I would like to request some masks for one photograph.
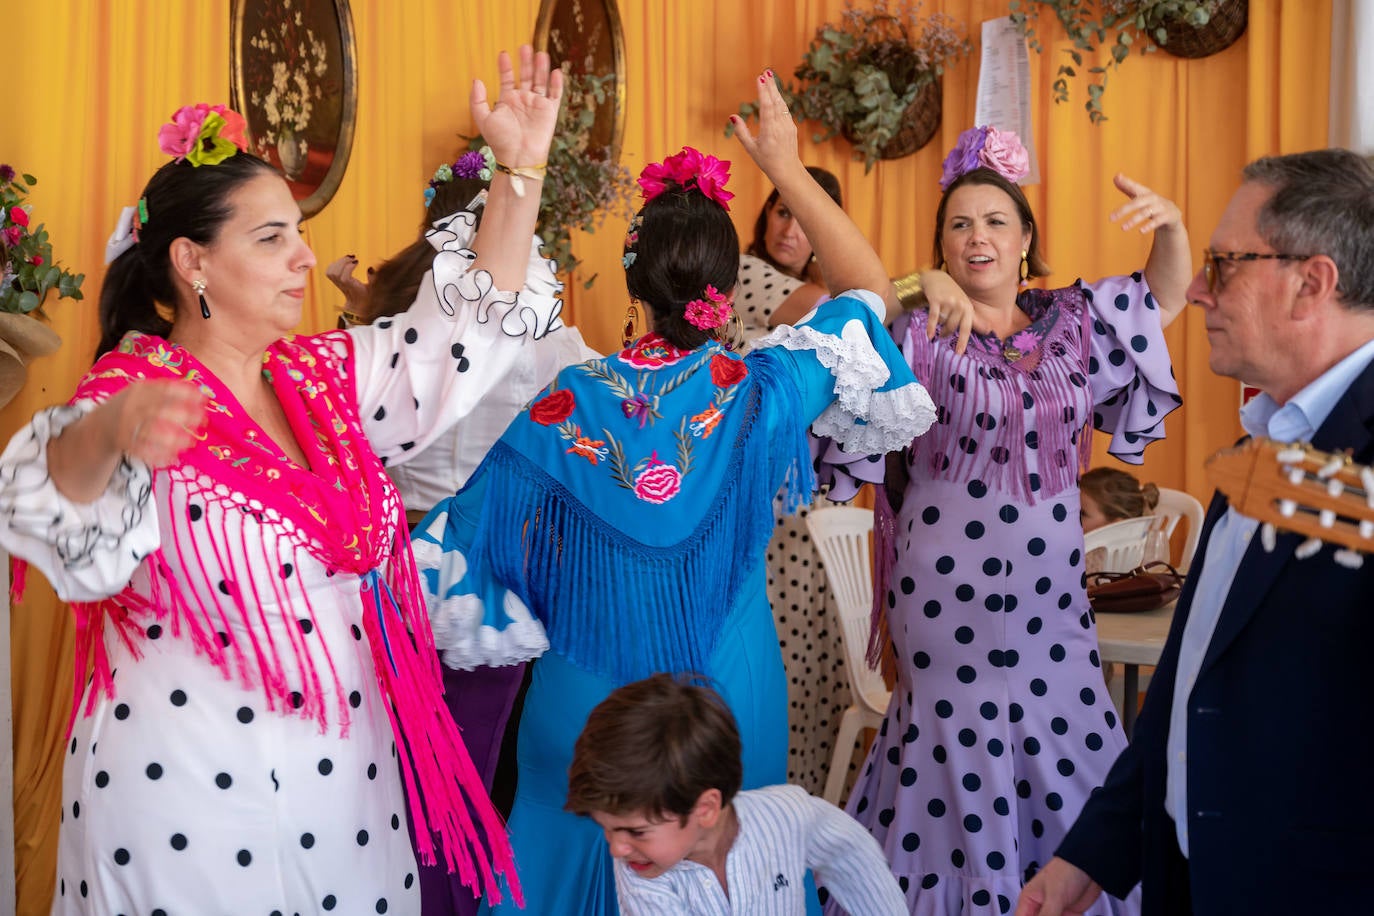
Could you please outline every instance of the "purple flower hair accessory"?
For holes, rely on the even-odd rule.
[[[1029,154],[1015,133],[989,126],[971,128],[961,133],[954,147],[944,160],[940,187],[943,191],[965,174],[979,168],[989,168],[1014,184],[1029,174]]]

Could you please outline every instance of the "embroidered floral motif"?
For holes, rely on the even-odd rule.
[[[637,393],[633,397],[622,400],[621,410],[628,419],[637,419],[639,423],[639,428],[643,429],[652,415],[656,415],[654,408],[656,398],[652,399],[643,393]]]
[[[573,445],[567,449],[565,453],[578,455],[585,458],[594,466],[599,464],[600,459],[606,457],[608,452],[605,440],[597,440],[583,435],[580,427],[575,424],[565,424],[558,429],[564,438],[573,440]]]
[[[693,351],[679,349],[660,336],[652,332],[642,337],[628,348],[621,352],[620,357],[627,363],[637,369],[654,370],[675,364],[692,355]]]
[[[575,399],[571,391],[566,388],[551,392],[543,398],[531,405],[530,410],[531,419],[545,426],[551,426],[562,422],[570,416],[575,406]]]
[[[651,456],[643,470],[639,472],[634,481],[634,493],[639,499],[656,504],[665,503],[674,497],[681,489],[682,474],[675,466],[659,461],[656,450]]]
[[[742,359],[733,358],[720,354],[715,354],[710,361],[710,371],[713,382],[719,387],[726,387],[734,385],[743,380],[748,374],[748,368]]]
[[[739,384],[750,375],[748,367],[740,358],[721,352],[720,344],[710,343],[695,350],[680,350],[652,333],[621,353],[620,360],[641,370],[633,382],[615,368],[615,359],[596,360],[580,365],[577,370],[609,390],[618,401],[622,415],[642,431],[662,418],[660,400],[683,385],[705,366],[716,389],[709,405],[689,418],[684,415],[672,435],[676,444],[675,465],[659,460],[656,450],[649,458],[632,462],[626,451],[626,439],[607,428],[600,439],[592,439],[570,418],[576,406],[569,389],[552,392],[530,407],[531,420],[547,426],[557,424],[558,435],[569,444],[564,453],[581,456],[597,467],[603,462],[617,485],[634,493],[637,498],[654,503],[663,503],[677,495],[694,466],[693,450],[696,440],[709,438],[724,418],[726,406],[737,396]],[[691,360],[674,372],[660,373],[661,369]],[[557,395],[567,395],[555,403]]]
[[[722,411],[714,404],[692,417],[690,428],[693,434],[703,439],[708,438],[715,429],[723,415]]]

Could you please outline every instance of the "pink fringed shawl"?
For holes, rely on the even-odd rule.
[[[207,557],[222,567],[235,556],[282,557],[309,553],[333,574],[357,576],[365,608],[364,629],[396,743],[422,862],[434,863],[436,834],[449,869],[494,903],[501,900],[500,873],[517,902],[523,902],[508,840],[443,702],[440,672],[399,497],[363,434],[353,389],[351,340],[344,334],[282,339],[267,350],[263,366],[310,466],[300,468],[264,433],[224,386],[186,351],[155,336],[132,333],[94,365],[75,397],[104,400],[135,379],[182,379],[198,385],[210,400],[208,429],[199,444],[182,455],[182,464],[154,472],[169,475],[198,501],[254,514],[268,544],[230,543],[230,533],[200,523],[193,538],[173,525],[160,548],[144,559],[147,574],[144,592],[131,585],[110,599],[77,605],[77,698],[90,675],[95,681],[85,712],[92,712],[97,689],[113,695],[113,682],[102,633],[107,624],[137,658],[143,633],[130,616],[154,617],[230,676],[261,689],[270,710],[314,718],[324,730],[332,716],[345,737],[350,716],[327,649],[318,640],[307,650],[300,627],[286,626],[291,646],[276,645],[266,624],[268,613],[313,620],[332,609],[313,607],[299,577],[252,576],[248,570],[226,569],[229,600],[207,604],[194,590],[179,587],[177,574],[207,576]],[[304,684],[292,688],[286,654],[291,653]],[[246,641],[228,634],[248,632]]]

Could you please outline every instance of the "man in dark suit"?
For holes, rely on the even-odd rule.
[[[1338,562],[1332,545],[1302,559],[1294,554],[1303,537],[1280,533],[1275,550],[1266,552],[1255,521],[1236,513],[1219,493],[1212,501],[1195,561],[1133,738],[1101,788],[1093,794],[1053,858],[1023,889],[1016,916],[1049,916],[1084,912],[1104,889],[1121,898],[1140,880],[1146,915],[1374,912],[1374,693],[1374,557],[1357,569]],[[1203,269],[1187,291],[1206,319],[1212,370],[1260,387],[1262,393],[1241,410],[1246,432],[1283,441],[1309,440],[1322,451],[1350,450],[1358,463],[1374,461],[1374,163],[1347,150],[1326,150],[1258,160],[1250,165],[1210,241]]]

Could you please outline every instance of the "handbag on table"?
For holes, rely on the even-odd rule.
[[[1141,612],[1154,610],[1163,607],[1178,597],[1183,585],[1183,576],[1170,564],[1156,560],[1126,572],[1101,572],[1087,575],[1087,596],[1094,612]]]

